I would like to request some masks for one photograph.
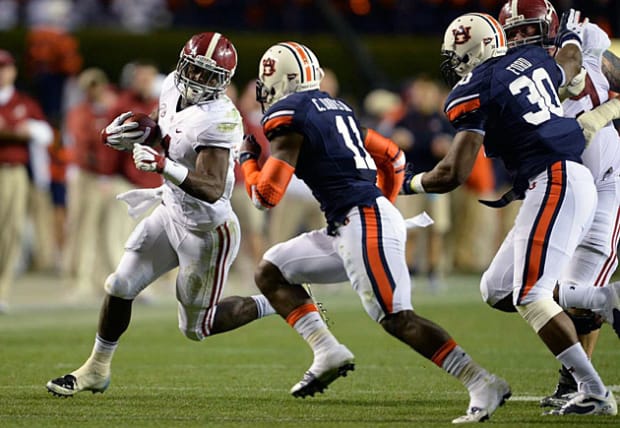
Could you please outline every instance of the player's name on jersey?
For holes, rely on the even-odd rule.
[[[523,72],[530,68],[532,65],[529,61],[523,58],[519,57],[507,67],[505,68],[510,71],[516,75],[520,75]]]
[[[312,98],[312,101],[318,111],[338,110],[343,111],[352,112],[352,109],[343,102],[339,100],[328,98]]]

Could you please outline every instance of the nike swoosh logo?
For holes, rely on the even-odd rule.
[[[175,128],[175,132],[178,133],[182,133],[182,130],[181,130],[177,128],[176,130]]]

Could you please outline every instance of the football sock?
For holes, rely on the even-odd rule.
[[[598,374],[589,360],[583,348],[580,343],[576,343],[566,349],[556,356],[556,359],[560,361],[568,370],[573,376],[579,386],[579,391],[602,396],[606,394],[606,388]]]
[[[103,339],[97,334],[94,346],[90,356],[83,365],[72,373],[79,381],[82,376],[85,377],[94,373],[94,374],[105,377],[109,376],[112,357],[118,345],[118,342],[110,342]]]
[[[250,296],[255,302],[257,309],[257,318],[265,317],[276,313],[276,312],[271,305],[268,300],[264,295],[254,295]]]
[[[94,346],[89,360],[99,365],[106,366],[110,366],[113,355],[118,345],[118,342],[110,342],[103,339],[97,334]]]
[[[473,360],[458,344],[445,358],[441,366],[444,370],[461,381],[470,391],[476,388],[480,380],[484,379],[488,374],[488,372],[477,364]]]
[[[590,309],[594,310],[599,309],[603,309],[608,298],[609,298],[610,290],[605,287],[583,286],[562,283],[559,287],[559,304],[564,308],[575,308]]]
[[[292,311],[288,316],[286,320],[302,337],[310,346],[315,353],[333,346],[340,344],[330,331],[318,312],[316,305],[312,304],[307,304],[299,307]]]

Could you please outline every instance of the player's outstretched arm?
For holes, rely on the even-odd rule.
[[[615,97],[589,111],[584,113],[577,117],[577,119],[582,129],[587,145],[594,137],[596,133],[611,121],[616,119],[620,119],[620,97]]]
[[[406,177],[402,193],[406,194],[427,193],[446,193],[456,188],[465,182],[471,172],[481,146],[483,142],[483,136],[478,133],[470,131],[460,131],[455,136],[448,152],[444,158],[430,171],[419,173],[410,177]]]

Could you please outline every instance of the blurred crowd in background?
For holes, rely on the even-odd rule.
[[[330,19],[335,12],[362,33],[441,34],[446,25],[459,15],[473,10],[495,14],[502,2],[495,0],[236,0],[20,0],[0,0],[0,31],[21,26],[32,26],[53,18],[59,26],[69,29],[92,27],[111,27],[118,28],[119,24],[127,31],[142,33],[159,29],[182,26],[193,27],[219,25],[232,30],[259,30],[310,33],[330,31],[333,23]],[[566,10],[572,7],[582,11],[612,35],[620,35],[620,4],[613,0],[557,0],[553,3],[558,10]]]
[[[0,0],[0,29],[25,24],[33,27],[27,32],[24,59],[17,64],[12,53],[0,48],[0,221],[4,222],[0,250],[0,314],[8,307],[11,286],[16,276],[29,269],[62,276],[71,282],[72,299],[78,300],[101,293],[103,281],[120,259],[125,241],[138,220],[128,216],[126,206],[114,196],[132,188],[159,187],[161,176],[136,170],[130,153],[114,151],[100,143],[100,131],[117,115],[126,111],[150,113],[156,107],[160,84],[169,70],[160,70],[154,62],[140,58],[125,64],[118,78],[106,75],[104,71],[83,62],[78,43],[69,30],[83,25],[108,25],[120,19],[127,31],[148,31],[161,26],[194,25],[205,29],[214,19],[222,26],[239,29],[261,28],[275,31],[323,28],[320,14],[307,12],[315,1],[294,1],[142,0],[130,1]],[[442,278],[453,271],[480,272],[486,267],[511,225],[518,208],[518,201],[500,210],[484,207],[477,199],[495,199],[509,188],[509,179],[501,166],[480,153],[472,174],[465,185],[448,195],[421,195],[396,201],[405,218],[427,211],[436,222],[431,227],[409,233],[407,259],[412,276],[419,276],[432,292],[442,292]],[[399,91],[372,89],[362,99],[349,100],[358,111],[362,124],[392,138],[405,152],[416,171],[429,170],[443,157],[451,143],[453,131],[441,108],[449,89],[432,77],[412,74],[411,79],[401,84]],[[231,272],[243,283],[252,284],[254,266],[268,247],[304,231],[324,226],[324,220],[316,202],[303,182],[293,180],[281,204],[267,212],[255,210],[246,193],[239,173],[232,203],[242,226],[242,250]],[[331,1],[358,30],[372,32],[411,31],[417,21],[447,22],[464,10],[497,8],[497,1],[350,1]],[[234,80],[227,95],[235,102],[244,118],[246,133],[255,133],[268,155],[269,148],[260,126],[261,110],[255,99],[255,81],[242,82]],[[338,71],[327,69],[321,88],[334,96],[339,96]],[[23,96],[25,108],[12,118],[9,97],[15,89]],[[601,11],[616,7],[610,1],[588,1],[588,5]],[[15,87],[18,78],[27,83],[28,94]],[[443,24],[430,29],[420,24],[421,31],[439,32]],[[13,200],[16,186],[24,186],[20,197]],[[49,130],[23,124],[49,124]],[[367,19],[368,7],[373,8],[373,20]],[[304,15],[303,25],[290,27]],[[16,150],[15,141],[28,141]],[[408,26],[398,20],[410,19]],[[451,14],[437,17],[449,9]]]

